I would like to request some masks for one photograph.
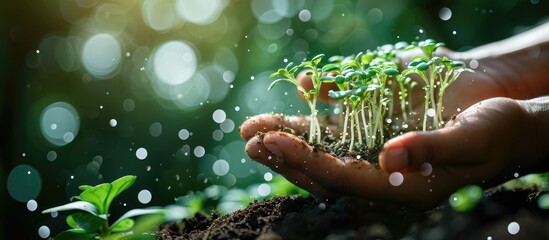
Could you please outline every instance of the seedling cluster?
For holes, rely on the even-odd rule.
[[[394,128],[396,124],[392,119],[398,107],[403,122],[402,126],[406,126],[412,111],[413,89],[417,86],[423,86],[424,94],[424,109],[422,130],[437,129],[443,126],[442,113],[444,109],[442,105],[445,91],[459,76],[463,71],[472,72],[463,62],[452,60],[447,57],[434,56],[436,49],[445,45],[430,39],[419,42],[407,43],[401,42],[394,45],[386,45],[350,56],[334,56],[329,58],[327,62],[321,66],[321,62],[325,58],[324,54],[317,55],[309,61],[304,61],[298,66],[291,62],[271,75],[271,78],[277,78],[269,85],[269,90],[279,82],[286,81],[295,85],[305,98],[310,109],[310,119],[309,142],[314,144],[322,141],[322,133],[318,117],[317,101],[319,96],[321,85],[334,82],[338,89],[328,92],[329,97],[339,100],[342,108],[340,145],[348,144],[347,148],[350,153],[357,146],[364,146],[368,149],[381,146],[386,138],[386,129]],[[413,57],[406,68],[400,72],[400,59],[396,57],[397,51],[410,51],[419,48],[418,55]],[[305,89],[296,78],[298,71],[304,71],[311,77],[313,88],[309,90]],[[417,81],[418,77],[422,82]]]

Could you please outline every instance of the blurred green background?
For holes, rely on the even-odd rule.
[[[337,0],[201,0],[147,0],[133,1],[111,0],[22,0],[0,2],[0,107],[2,135],[0,150],[0,206],[4,223],[0,225],[0,238],[20,234],[18,239],[36,239],[53,235],[65,228],[64,220],[39,213],[44,209],[64,203],[77,193],[77,185],[107,182],[127,174],[138,176],[136,184],[115,203],[114,214],[133,208],[172,204],[178,197],[216,185],[245,190],[250,197],[263,197],[273,192],[265,185],[275,174],[268,169],[252,162],[244,153],[245,142],[239,137],[238,126],[249,116],[266,112],[291,114],[306,113],[306,107],[296,96],[291,86],[285,85],[267,92],[269,74],[289,61],[296,62],[319,53],[348,55],[384,44],[433,38],[456,50],[464,50],[513,35],[547,19],[549,1],[531,0],[406,1],[402,0],[367,1]]]

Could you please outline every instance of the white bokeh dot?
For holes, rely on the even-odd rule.
[[[509,234],[514,235],[516,235],[520,230],[520,225],[516,222],[512,222],[508,225],[507,229],[509,233]]]
[[[141,160],[144,160],[148,155],[148,153],[146,149],[142,147],[136,150],[136,157]]]
[[[404,176],[399,172],[394,172],[390,174],[389,179],[390,184],[394,186],[399,186],[403,183],[404,179]]]
[[[28,210],[32,212],[33,211],[35,211],[38,207],[38,203],[34,200],[29,200],[26,205]]]
[[[148,204],[152,199],[152,195],[150,191],[145,189],[143,190],[141,190],[138,194],[138,201],[143,204]]]
[[[216,109],[212,115],[213,120],[217,123],[222,123],[224,122],[226,118],[226,114],[223,110],[219,109]]]
[[[38,230],[38,234],[41,238],[45,239],[49,237],[51,233],[49,227],[45,226],[41,226]]]
[[[185,140],[189,138],[190,134],[190,132],[186,129],[182,129],[178,132],[178,136],[181,140]]]
[[[205,148],[201,146],[198,146],[194,148],[193,152],[196,157],[203,157],[205,153]]]
[[[298,17],[299,15],[299,19],[303,22],[307,22],[310,21],[311,17],[311,12],[309,10],[305,9],[300,11]]]

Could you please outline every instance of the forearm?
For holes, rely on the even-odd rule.
[[[525,131],[525,136],[521,139],[517,139],[517,141],[526,141],[531,148],[523,155],[528,158],[524,160],[529,162],[526,167],[530,167],[532,172],[544,172],[549,171],[549,100],[549,96],[545,96],[529,100],[524,100],[518,101],[525,110],[528,117],[528,122],[524,124],[529,130]]]

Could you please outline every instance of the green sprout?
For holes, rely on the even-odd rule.
[[[321,133],[320,124],[318,118],[317,102],[318,96],[322,82],[321,78],[323,71],[318,66],[325,54],[319,54],[311,59],[310,61],[305,61],[297,66],[293,66],[293,62],[291,62],[285,67],[270,75],[271,78],[280,77],[271,83],[268,89],[272,89],[276,84],[282,81],[286,81],[294,84],[303,95],[310,109],[310,119],[309,142],[314,143],[319,143],[321,140]],[[298,69],[307,69],[306,74],[312,79],[313,89],[308,91],[296,80],[296,73]]]
[[[423,131],[427,131],[427,125],[428,117],[432,117],[432,129],[440,129],[444,124],[442,116],[444,94],[448,86],[456,80],[463,71],[474,73],[472,69],[466,68],[464,62],[451,60],[446,57],[439,57],[434,55],[435,51],[440,47],[444,46],[444,43],[436,42],[432,39],[428,39],[418,43],[413,43],[409,46],[415,46],[420,49],[424,55],[415,56],[409,64],[407,69],[403,73],[402,78],[407,77],[413,73],[418,74],[425,84],[423,88],[425,92],[424,112],[423,121]],[[434,98],[438,87],[438,99]],[[414,49],[412,47],[407,49]]]
[[[83,192],[74,198],[80,200],[44,210],[42,213],[49,213],[63,211],[78,211],[67,216],[66,221],[71,228],[58,234],[55,238],[56,240],[73,239],[85,240],[94,239],[117,239],[126,238],[141,231],[137,229],[146,229],[146,227],[140,226],[131,218],[144,215],[164,215],[166,210],[157,208],[141,209],[134,209],[127,212],[111,224],[109,224],[109,209],[114,199],[122,192],[131,186],[135,182],[136,176],[124,176],[110,183],[105,183],[94,186],[83,185],[78,188]],[[148,225],[156,226],[159,222],[155,217],[156,221],[151,221]]]
[[[329,58],[326,64],[319,66],[320,62],[325,56],[321,54],[296,66],[291,63],[271,75],[271,77],[279,77],[270,84],[269,89],[282,81],[288,81],[295,85],[304,96],[311,110],[309,138],[309,143],[321,143],[321,133],[317,115],[316,104],[321,85],[325,83],[335,83],[337,89],[328,92],[328,96],[339,101],[341,111],[340,124],[342,131],[338,145],[346,148],[349,152],[364,147],[368,150],[378,149],[392,133],[386,131],[391,129],[396,130],[402,129],[401,133],[407,128],[408,116],[413,113],[412,104],[414,88],[420,84],[412,76],[416,75],[423,81],[424,101],[423,130],[442,128],[444,123],[442,113],[444,109],[443,104],[444,94],[450,85],[464,72],[473,72],[463,62],[452,60],[444,56],[435,56],[435,51],[445,44],[428,39],[410,44],[403,42],[392,45],[385,45],[372,50],[345,57],[341,56],[334,56]],[[395,57],[397,52],[410,50],[419,48],[423,54],[415,56],[404,70],[399,71],[399,59]],[[297,70],[306,69],[306,74],[312,78],[313,89],[307,90],[296,80]],[[395,109],[395,102],[398,102],[403,121],[400,127],[392,119]],[[432,123],[428,128],[428,122]]]

